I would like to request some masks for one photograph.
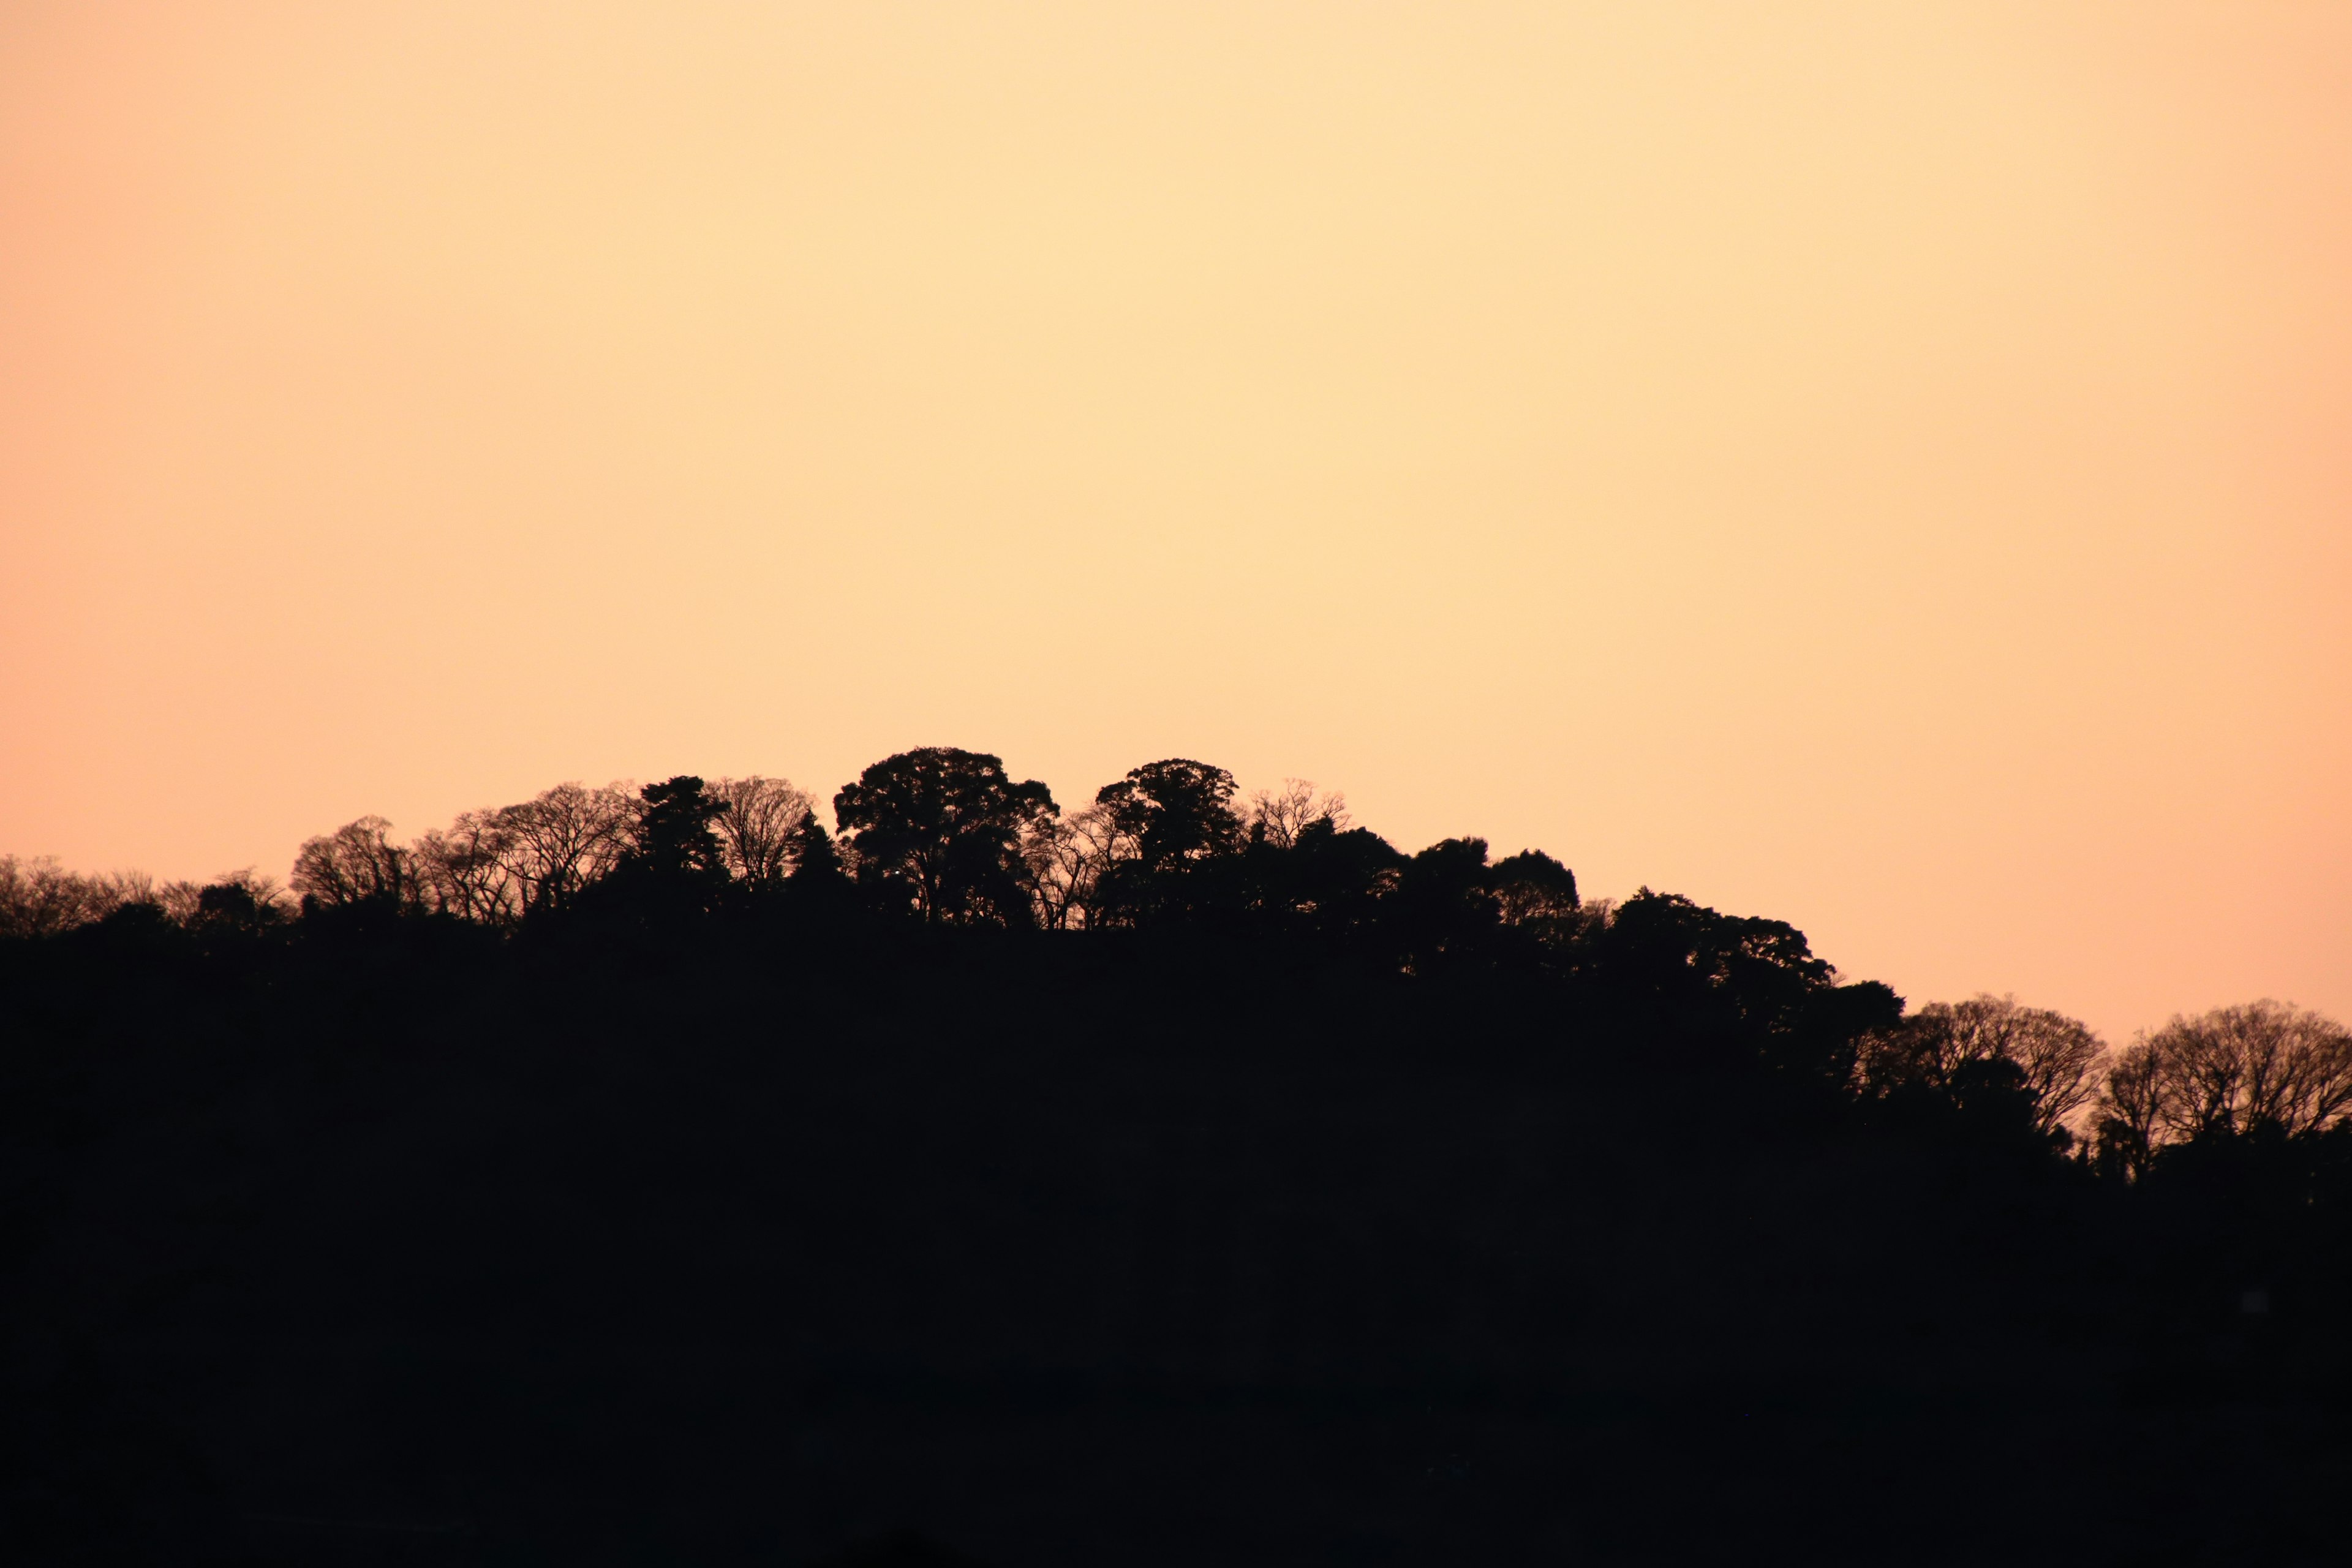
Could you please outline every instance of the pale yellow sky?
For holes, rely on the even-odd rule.
[[[1072,803],[1137,763],[1173,753],[1345,789],[1361,819],[1408,849],[1454,832],[1554,850],[1604,895],[1647,884],[1800,923],[1829,958],[1922,1000],[2009,989],[2124,1036],[2170,1013],[2269,994],[2352,1015],[2352,6],[1442,5],[0,5],[0,849],[178,876],[286,864],[300,837],[373,810],[411,833],[567,778],[779,772],[825,795],[869,760],[921,742],[991,749]]]

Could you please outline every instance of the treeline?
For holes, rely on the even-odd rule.
[[[1927,1107],[2014,1129],[2117,1180],[2141,1180],[2166,1150],[2231,1138],[2311,1139],[2342,1124],[2352,1109],[2352,1033],[2324,1016],[2266,1000],[2179,1017],[2115,1052],[2081,1021],[2001,996],[1912,1010],[1882,984],[1845,984],[1788,923],[1730,916],[1645,889],[1622,903],[1581,900],[1572,869],[1539,849],[1493,859],[1483,838],[1449,838],[1409,856],[1350,819],[1343,797],[1297,779],[1244,798],[1227,770],[1181,758],[1145,763],[1066,812],[1042,782],[1013,780],[995,755],[929,746],[881,760],[835,794],[829,833],[811,795],[782,778],[674,778],[637,789],[563,784],[520,804],[469,812],[403,845],[382,816],[364,816],[300,846],[287,889],[247,870],[206,884],[69,874],[49,861],[0,858],[0,936],[37,940],[109,922],[254,937],[370,919],[439,920],[499,933],[651,928],[678,935],[707,921],[856,921],[875,935],[917,927],[1188,933],[1311,946],[1391,973],[1550,976],[1636,1027],[1717,1050],[1898,1118]]]

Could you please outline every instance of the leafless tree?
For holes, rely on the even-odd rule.
[[[1024,831],[1022,847],[1024,875],[1039,924],[1045,929],[1083,929],[1097,920],[1104,876],[1114,867],[1136,859],[1140,851],[1135,835],[1121,826],[1118,813],[1097,802],[1061,816],[1037,818]]]
[[[201,912],[205,885],[189,879],[173,879],[152,889],[149,900],[158,904],[175,924],[186,926],[194,922]]]
[[[1311,781],[1287,777],[1278,790],[1254,792],[1246,826],[1254,835],[1261,831],[1265,841],[1281,849],[1294,847],[1300,832],[1316,820],[1328,820],[1335,831],[1345,831],[1350,821],[1343,795],[1337,792],[1319,794]]]
[[[500,866],[514,879],[525,915],[567,907],[583,889],[607,875],[627,849],[639,810],[635,795],[620,784],[593,790],[566,782],[529,801],[506,807],[494,814]]]
[[[2021,1005],[2014,997],[1982,994],[1958,1004],[1930,1003],[1890,1032],[1866,1043],[1861,1066],[1866,1082],[1881,1088],[1906,1080],[1947,1088],[1961,1068],[1972,1062],[2002,1061],[2015,1065],[2034,1101],[2036,1124],[2046,1134],[2065,1126],[2097,1093],[2106,1047],[2086,1025],[2057,1012]]]
[[[525,887],[515,870],[512,837],[497,810],[462,813],[446,830],[432,830],[417,840],[411,852],[423,899],[433,910],[482,924],[507,925],[521,918]]]
[[[706,795],[721,803],[722,810],[710,824],[719,838],[730,876],[756,890],[780,886],[795,869],[803,829],[814,812],[814,799],[784,779],[755,776],[719,780],[706,787]]]
[[[390,822],[379,816],[366,816],[344,826],[331,834],[308,839],[299,849],[289,881],[306,906],[336,907],[377,900],[405,904],[415,900],[417,887],[408,852],[389,839]]]
[[[114,910],[151,890],[137,876],[86,876],[65,871],[52,857],[25,858],[0,856],[0,936],[36,937],[53,934],[104,918]]]
[[[2267,1000],[2214,1010],[2194,1018],[2175,1017],[2152,1038],[2165,1089],[2158,1100],[2158,1117],[2166,1131],[2184,1139],[2207,1131],[2242,1131],[2260,1124],[2272,1124],[2291,1135],[2333,1125],[2352,1105],[2352,1035],[2323,1015]]]
[[[2156,1047],[2144,1038],[2116,1053],[2097,1101],[2096,1135],[2102,1157],[2118,1160],[2128,1175],[2136,1180],[2145,1174],[2153,1152],[2159,1144],[2159,1109],[2162,1093],[2163,1070]]]
[[[2205,1135],[2242,1133],[2267,1125],[2291,1136],[2327,1129],[2352,1116],[2352,1033],[2321,1014],[2267,1000],[2179,1017],[2120,1053],[2100,1096],[2098,1127],[2102,1148],[2134,1174],[2143,1172],[2156,1150]]]

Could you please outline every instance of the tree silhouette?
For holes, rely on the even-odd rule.
[[[1500,921],[1500,905],[1490,886],[1486,843],[1482,837],[1448,838],[1418,852],[1401,868],[1395,894],[1406,947],[1416,967],[1447,957],[1456,957],[1481,951]]]
[[[617,785],[593,789],[565,782],[529,800],[493,812],[486,842],[518,889],[520,910],[524,917],[555,915],[570,907],[585,889],[611,872],[631,844],[640,804]]]
[[[1575,873],[1559,860],[1540,850],[1528,849],[1494,863],[1487,875],[1487,884],[1497,899],[1500,919],[1514,926],[1538,926],[1573,915],[1580,908]]]
[[[1406,858],[1380,836],[1366,828],[1339,828],[1335,816],[1321,816],[1306,822],[1288,848],[1278,848],[1264,837],[1253,845],[1250,859],[1255,895],[1259,909],[1276,921],[1331,942],[1368,932],[1377,926],[1385,899],[1397,888]]]
[[[2342,1123],[2352,1111],[2352,1032],[2315,1013],[2265,1000],[2171,1019],[2163,1028],[2120,1052],[2100,1096],[2097,1121],[2102,1157],[2112,1168],[2142,1174],[2159,1148],[2195,1141],[2245,1136],[2267,1130],[2293,1139]]]
[[[1279,790],[1255,792],[1252,795],[1247,827],[1251,839],[1283,850],[1294,847],[1300,833],[1312,822],[1328,821],[1335,831],[1343,831],[1351,826],[1343,795],[1318,792],[1312,781],[1288,777]]]
[[[1112,918],[1131,922],[1197,913],[1218,902],[1225,888],[1212,888],[1204,877],[1218,861],[1234,856],[1243,845],[1243,823],[1232,805],[1236,787],[1230,773],[1218,767],[1179,757],[1143,764],[1098,792],[1095,802],[1117,837],[1133,847],[1131,855],[1108,866],[1102,875],[1100,902]]]
[[[382,816],[367,815],[329,834],[305,841],[298,854],[289,881],[306,910],[343,908],[362,905],[402,908],[417,901],[421,889],[409,853],[388,839],[389,822]]]
[[[1035,817],[1024,830],[1021,854],[1024,882],[1031,899],[1036,922],[1048,930],[1077,930],[1099,925],[1113,917],[1109,900],[1113,890],[1112,873],[1137,858],[1138,845],[1112,810],[1097,802],[1062,816]]]
[[[1058,811],[1046,786],[1038,781],[1013,782],[996,756],[953,748],[928,747],[902,752],[871,765],[834,797],[835,819],[854,856],[856,879],[884,908],[907,910],[926,923],[1030,923],[1030,901],[1022,885],[1021,848],[1025,829]]]
[[[2005,1062],[2015,1066],[2019,1086],[2032,1098],[2033,1124],[2042,1134],[2054,1136],[2097,1094],[2106,1051],[2099,1037],[2082,1022],[2049,1010],[2021,1006],[2013,996],[1981,995],[1958,1004],[1930,1003],[1892,1030],[1872,1036],[1864,1045],[1861,1069],[1865,1086],[1882,1095],[1907,1083],[1951,1092],[1963,1068],[1975,1063]]]
[[[196,931],[244,937],[256,936],[285,924],[289,915],[274,880],[247,870],[235,873],[197,889],[194,905],[184,922]]]
[[[1643,889],[1616,908],[1606,927],[1597,933],[1586,963],[1617,1017],[1664,1040],[1752,1059],[1820,1087],[1843,1090],[1856,1070],[1863,1040],[1900,1022],[1901,1000],[1877,982],[1841,985],[1831,964],[1813,954],[1803,932],[1782,921],[1723,915],[1684,898]]]
[[[849,883],[840,853],[831,835],[812,811],[803,816],[793,831],[791,887],[824,895]]]
[[[56,934],[99,920],[142,891],[122,877],[86,876],[66,871],[51,858],[23,858],[0,855],[0,938],[32,938]]]
[[[814,817],[814,801],[786,780],[757,776],[719,780],[707,787],[707,794],[721,806],[712,824],[723,846],[727,868],[734,878],[751,892],[767,892],[782,887],[793,872],[803,824]]]

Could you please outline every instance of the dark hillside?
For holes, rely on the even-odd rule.
[[[1979,1106],[1875,1112],[1801,1069],[1807,1052],[1685,1006],[1639,970],[1491,963],[1402,973],[1344,943],[1186,927],[1070,933],[913,927],[796,912],[544,926],[504,941],[447,918],[361,914],[240,941],[122,920],[0,950],[7,1027],[7,1521],[13,1561],[322,1563],[803,1563],[905,1529],[996,1564],[1714,1561],[1789,1547],[1853,1562],[2321,1562],[2351,1479],[2342,1418],[2342,1199],[2257,1257],[2212,1255],[2264,1178],[2210,1179],[2164,1211]],[[2305,1286],[2238,1274],[2304,1257]]]
[[[1303,783],[1239,807],[1230,773],[1184,758],[1145,764],[1071,813],[988,754],[927,747],[878,762],[834,797],[840,843],[784,780],[673,778],[635,793],[565,784],[400,846],[370,816],[302,846],[289,900],[253,876],[161,889],[0,860],[0,1179],[5,1179],[5,1550],[29,1563],[680,1563],[971,1561],[1017,1564],[1573,1562],[2331,1562],[2352,1473],[2352,1036],[2273,1002],[2216,1010],[2113,1053],[2078,1021],[1994,996],[1920,1006],[1837,974],[1794,928],[1654,893],[1588,905],[1558,859],[1452,838],[1406,857]]]

